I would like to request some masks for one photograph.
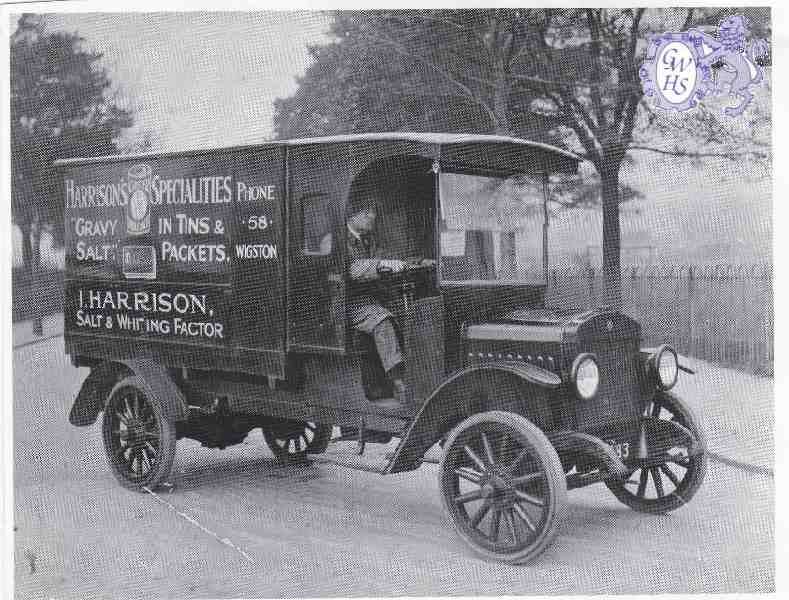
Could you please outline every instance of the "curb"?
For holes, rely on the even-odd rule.
[[[64,335],[61,331],[60,333],[53,334],[43,337],[25,342],[13,346],[13,350],[19,349],[39,343],[61,337]]]
[[[749,463],[730,458],[714,452],[707,451],[708,456],[713,460],[720,463],[749,472],[756,473],[774,478],[774,470],[771,468],[759,465]]]

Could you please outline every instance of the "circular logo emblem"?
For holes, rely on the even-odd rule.
[[[706,93],[710,70],[700,61],[702,45],[701,39],[692,32],[668,32],[651,39],[646,55],[646,59],[639,69],[639,75],[645,95],[651,98],[658,108],[685,111],[693,108]]]
[[[606,327],[609,332],[613,330],[614,326],[613,322],[612,320],[608,320],[606,324]]]
[[[668,102],[675,105],[683,104],[696,91],[697,67],[695,57],[688,45],[680,41],[673,41],[664,46],[657,56],[657,80],[659,84],[658,90]]]

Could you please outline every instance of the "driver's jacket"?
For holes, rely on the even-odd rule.
[[[357,330],[367,333],[372,333],[373,329],[384,320],[393,316],[391,312],[382,306],[378,300],[367,294],[354,294],[353,287],[353,282],[365,282],[374,280],[379,277],[377,270],[379,259],[376,242],[373,236],[369,234],[362,239],[358,238],[347,230],[347,257],[349,265],[349,275],[352,283],[347,302],[347,313],[352,326]]]

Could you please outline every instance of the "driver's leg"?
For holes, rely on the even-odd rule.
[[[403,359],[401,350],[394,326],[390,318],[382,320],[374,329],[372,333],[379,356],[384,370],[387,374],[398,365],[402,363]]]
[[[405,406],[410,402],[409,390],[403,379],[404,375],[403,355],[395,328],[390,317],[381,321],[373,330],[372,335],[384,370],[392,383],[396,400]]]

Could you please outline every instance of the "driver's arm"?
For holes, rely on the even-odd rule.
[[[355,281],[368,281],[376,279],[379,277],[377,270],[380,259],[366,259],[356,259],[351,261],[349,271],[350,278]]]

